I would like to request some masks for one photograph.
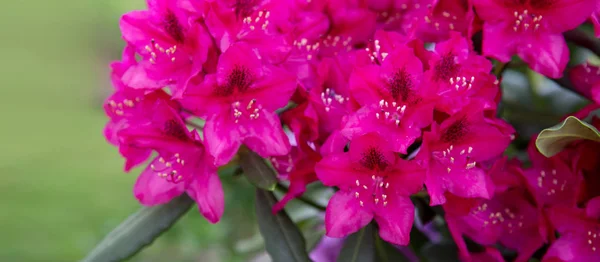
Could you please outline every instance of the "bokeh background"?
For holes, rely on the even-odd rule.
[[[0,261],[76,261],[84,257],[108,232],[140,207],[132,195],[132,186],[140,168],[126,175],[122,170],[123,162],[116,149],[104,141],[102,130],[106,120],[102,108],[102,102],[111,91],[108,77],[110,61],[118,59],[123,46],[118,27],[119,16],[130,10],[144,8],[144,0],[67,0],[39,1],[4,1],[0,10],[0,126]],[[237,176],[222,176],[226,194],[226,211],[221,223],[212,225],[205,221],[195,208],[151,246],[132,259],[132,261],[247,261],[260,254],[263,244],[258,232],[253,211],[253,189],[244,179]],[[523,137],[520,148],[526,146],[528,137],[543,128],[554,125],[563,114],[581,106],[583,101],[575,95],[564,91],[533,73],[524,74],[508,71],[505,75],[504,117],[511,121]],[[307,216],[306,212],[291,214],[297,222]],[[584,60],[589,54],[578,54],[577,62]]]
[[[144,0],[58,0],[53,1],[4,1],[0,12],[0,113],[0,261],[77,261],[84,257],[108,232],[140,207],[132,194],[132,186],[140,168],[127,174],[122,171],[123,162],[115,148],[105,142],[102,132],[106,120],[101,104],[111,90],[108,65],[111,60],[119,59],[123,43],[120,37],[118,23],[120,15],[130,10],[144,8]],[[209,225],[194,208],[166,234],[132,260],[137,261],[245,261],[244,254],[261,248],[252,211],[252,188],[238,177],[225,177],[223,182],[228,192],[225,220],[216,225]],[[237,190],[228,190],[233,184]]]

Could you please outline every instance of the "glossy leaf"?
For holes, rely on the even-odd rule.
[[[240,152],[240,165],[242,168],[244,173],[250,182],[257,187],[265,190],[272,191],[274,190],[278,182],[277,177],[275,172],[265,161],[265,160],[255,153],[246,149],[242,149]]]
[[[256,201],[255,205],[259,229],[265,241],[266,249],[273,261],[279,261],[302,262],[310,261],[306,248],[305,240],[302,234],[296,225],[291,220],[285,211],[283,210],[275,214],[272,213],[272,206],[278,202],[272,192],[267,191],[260,189],[256,189]]]
[[[430,243],[424,246],[421,250],[422,257],[424,257],[427,261],[432,262],[450,262],[459,261],[458,256],[458,249],[455,244],[449,241],[444,241],[446,242],[441,242],[436,244]]]
[[[412,260],[410,259],[394,245],[387,242],[383,240],[377,235],[375,244],[377,252],[377,256],[376,262],[397,262],[414,261],[416,258]]]
[[[168,229],[182,216],[191,208],[194,202],[186,193],[166,204],[152,207],[144,207],[128,218],[105,237],[102,242],[93,249],[83,261],[86,262],[99,261],[122,261],[134,255],[150,244],[164,232]]]
[[[600,142],[600,133],[595,127],[573,116],[570,116],[559,124],[553,127],[545,129],[541,131],[536,141],[536,146],[540,152],[546,157],[550,157],[558,153],[571,142],[583,139]]]
[[[370,224],[350,236],[345,241],[339,256],[337,260],[339,262],[374,262],[376,257],[375,256],[375,230],[373,224]]]

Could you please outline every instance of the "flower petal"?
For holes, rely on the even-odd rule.
[[[569,51],[564,37],[560,34],[539,34],[525,39],[525,42],[519,45],[517,52],[520,57],[535,71],[546,76],[553,78],[558,78],[562,77],[563,72],[569,60]]]
[[[408,197],[398,197],[391,198],[388,202],[387,206],[379,208],[376,214],[375,219],[379,226],[379,234],[382,239],[394,244],[401,245],[407,245],[410,237],[410,232],[414,218],[414,207],[411,201]]]
[[[337,186],[343,189],[353,185],[356,180],[364,173],[354,169],[348,153],[335,153],[325,157],[321,161],[316,164],[315,169],[317,176],[322,183],[327,186]]]
[[[373,218],[373,214],[364,208],[360,206],[358,199],[353,196],[350,192],[339,191],[332,196],[332,197],[329,201],[326,211],[325,221],[326,231],[326,235],[330,237],[344,237],[358,231],[360,229],[368,224]]]
[[[165,178],[159,177],[157,173],[152,168],[152,166],[160,168],[164,168],[164,164],[159,161],[159,157],[156,157],[151,163],[139,176],[134,186],[134,194],[135,196],[141,204],[149,206],[167,203],[172,199],[182,194],[186,188],[185,182],[175,183],[167,181]]]
[[[199,207],[200,211],[206,219],[212,223],[217,223],[220,219],[224,211],[224,195],[221,183],[215,169],[203,167],[195,175],[195,179],[191,181],[187,190],[188,195],[196,201]],[[205,163],[205,165],[210,165],[209,163]]]
[[[215,165],[223,165],[233,158],[241,144],[241,140],[239,134],[238,127],[230,117],[228,117],[224,114],[220,114],[218,115],[213,115],[213,117],[207,120],[204,129],[205,142],[208,150],[215,159]]]
[[[247,121],[243,124],[240,125],[240,134],[243,139],[243,143],[249,147],[252,150],[263,157],[275,156],[279,156],[288,154],[290,150],[290,144],[287,136],[282,129],[281,124],[277,116],[273,113],[271,113],[263,109],[260,116],[256,119]]]

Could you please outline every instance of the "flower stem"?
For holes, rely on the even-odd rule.
[[[311,199],[306,198],[302,196],[297,196],[299,197],[294,198],[312,207],[321,211],[325,211],[326,209],[327,208],[323,206]],[[286,193],[289,191],[288,187],[285,186],[279,183],[276,185],[276,189],[277,189],[285,193]]]

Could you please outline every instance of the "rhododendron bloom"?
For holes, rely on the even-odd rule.
[[[446,199],[443,193],[448,192],[461,197],[482,198],[490,198],[493,193],[493,185],[489,176],[478,166],[478,162],[489,160],[501,154],[509,144],[510,140],[509,134],[504,134],[501,130],[484,119],[482,106],[478,104],[471,104],[456,114],[442,122],[439,126],[434,123],[430,132],[426,132],[423,136],[423,145],[417,156],[418,159],[422,159],[429,165],[425,182],[431,199],[431,205],[443,204]]]
[[[450,37],[450,32],[457,32],[464,36],[468,36],[469,30],[474,18],[474,14],[472,6],[472,1],[466,0],[439,0],[434,2],[430,12],[424,16],[421,21],[426,21],[418,24],[420,26],[416,32],[419,38],[427,42],[437,42],[445,40]]]
[[[290,30],[291,25],[288,19],[292,10],[291,1],[263,0],[245,0],[241,1],[223,0],[216,0],[209,3],[210,8],[206,17],[206,24],[211,33],[214,37],[219,49],[224,52],[230,47],[237,42],[243,42],[253,48],[257,49],[264,59],[273,62],[282,62],[286,55],[291,50],[291,46],[283,33]]]
[[[285,174],[290,183],[290,185],[287,192],[273,208],[273,212],[277,212],[284,208],[287,203],[294,198],[302,195],[306,190],[307,185],[317,180],[314,168],[316,163],[321,160],[321,156],[312,149],[307,146],[292,148],[292,153],[298,152],[297,153],[294,158],[292,155],[288,155],[288,161],[282,164],[278,159],[272,160],[274,167],[278,170],[285,168]]]
[[[116,146],[124,159],[126,172],[144,163],[148,164],[136,181],[133,193],[142,205],[162,205],[185,193],[195,200],[207,221],[218,223],[224,211],[224,193],[217,172],[250,174],[265,163],[245,163],[246,152],[258,155],[270,163],[277,175],[265,178],[283,192],[257,197],[257,208],[269,207],[273,216],[286,215],[285,205],[294,199],[314,208],[320,218],[306,217],[326,229],[326,237],[311,255],[312,259],[330,261],[345,257],[346,236],[374,231],[368,241],[388,241],[390,245],[378,243],[369,254],[385,260],[396,260],[391,251],[401,251],[407,260],[419,260],[414,255],[402,251],[428,244],[438,245],[454,240],[460,261],[527,261],[533,258],[548,261],[600,261],[600,164],[600,144],[592,139],[561,140],[561,136],[578,137],[579,126],[569,123],[546,129],[553,139],[539,139],[530,131],[552,125],[558,111],[530,110],[525,114],[519,104],[575,106],[578,101],[546,101],[546,91],[562,96],[561,91],[535,88],[539,79],[558,78],[554,82],[600,104],[600,66],[572,61],[568,50],[576,50],[576,60],[594,61],[594,37],[580,25],[587,20],[600,33],[600,0],[147,0],[147,9],[123,14],[119,24],[125,44],[121,60],[111,64],[112,92],[102,105],[109,119],[103,131],[107,141]],[[600,130],[600,105],[593,104],[572,115]],[[430,242],[395,250],[389,248],[408,244],[413,226]],[[279,233],[265,235],[266,248],[274,260],[287,260],[273,252]],[[560,148],[560,152],[547,159],[535,145]],[[501,117],[517,121],[521,137],[512,144],[516,130]],[[261,232],[275,232],[267,227],[282,227],[261,218]],[[521,82],[529,82],[532,93],[522,100]],[[328,200],[316,191],[333,193],[325,208],[317,203]],[[301,248],[296,257],[307,261],[309,254]],[[285,222],[285,230],[307,230]],[[317,188],[306,198],[302,197],[309,186]],[[283,236],[297,239],[306,231]],[[420,210],[416,225],[414,200]],[[526,150],[522,141],[533,137]]]
[[[252,49],[242,42],[232,46],[220,56],[216,74],[207,75],[202,83],[195,85],[191,85],[182,102],[195,113],[207,120],[204,130],[204,135],[208,150],[215,158],[216,164],[220,165],[228,162],[234,155],[242,143],[263,157],[288,154],[290,145],[287,137],[284,133],[278,118],[273,112],[277,109],[285,106],[295,90],[296,82],[293,77],[283,69],[265,63],[256,55]]]
[[[600,37],[600,3],[597,2],[595,11],[593,13],[590,18],[591,19],[594,26],[594,29],[596,37]]]
[[[350,151],[346,153],[335,153],[327,156],[315,166],[315,170],[319,179],[327,186],[336,186],[340,189],[330,200],[327,207],[325,220],[327,235],[331,237],[343,237],[357,231],[366,225],[373,219],[378,223],[380,236],[385,240],[391,243],[402,245],[408,244],[410,231],[414,217],[414,207],[409,196],[422,188],[422,169],[416,162],[403,160],[393,153],[385,139],[373,133],[353,139],[350,144]]]
[[[170,97],[164,92],[160,90],[146,94],[146,91],[131,88],[123,83],[122,77],[129,69],[137,64],[133,48],[125,48],[122,60],[111,64],[111,77],[112,83],[115,88],[115,92],[107,98],[104,104],[104,109],[106,114],[110,119],[104,130],[104,135],[109,142],[119,147],[120,154],[126,159],[124,170],[127,171],[148,159],[151,153],[151,149],[137,148],[133,145],[121,143],[118,132],[137,122],[147,121],[150,117],[151,111],[158,100],[164,101],[174,108],[178,108],[178,105],[169,101]]]
[[[462,234],[466,235],[478,243],[485,245],[491,245],[498,241],[505,246],[516,251],[520,254],[516,261],[526,261],[545,241],[541,232],[545,232],[544,224],[539,225],[543,219],[540,212],[528,199],[526,191],[521,188],[514,188],[497,194],[490,200],[484,200],[466,216],[456,217],[446,216],[449,226],[457,243],[462,241]],[[462,254],[468,257],[468,251],[461,249]],[[456,203],[448,202],[448,205]]]
[[[431,7],[435,1],[433,0],[367,0],[369,9],[377,14],[377,27],[387,30],[394,31],[407,35],[412,35],[419,25],[426,22],[425,18],[431,11]]]
[[[120,24],[122,34],[127,44],[133,46],[142,59],[137,67],[132,67],[123,77],[124,82],[129,86],[136,88],[157,89],[169,86],[173,89],[174,96],[180,96],[183,92],[188,80],[201,72],[202,66],[207,59],[208,51],[212,44],[208,35],[201,24],[190,20],[177,6],[176,1],[162,0],[148,0],[149,10],[141,11],[135,11],[125,14],[122,18]]]
[[[386,55],[381,65],[369,65],[355,69],[350,80],[350,87],[353,95],[363,107],[349,117],[341,133],[349,139],[371,132],[376,132],[387,138],[392,148],[396,152],[407,153],[407,149],[421,134],[421,128],[425,127],[431,123],[433,115],[433,101],[428,101],[428,97],[420,87],[423,71],[421,61],[413,53],[413,49],[400,46]]]
[[[426,81],[424,88],[429,89],[439,97],[436,102],[436,109],[449,114],[454,114],[475,100],[482,104],[485,109],[495,109],[496,103],[494,100],[499,90],[495,77],[490,74],[492,67],[492,63],[483,57],[476,54],[470,49],[466,38],[455,32],[450,34],[450,39],[437,44],[434,51],[429,60],[429,65],[430,69],[425,74]]]
[[[579,183],[578,177],[563,160],[559,155],[547,159],[538,151],[535,145],[535,139],[533,139],[529,147],[529,157],[532,164],[531,168],[525,170],[524,175],[540,207],[547,206],[553,206],[561,204],[569,206],[574,206],[576,201],[576,188]]]
[[[295,139],[291,140],[292,147],[290,153],[284,156],[277,156],[271,157],[271,162],[281,178],[289,180],[290,184],[288,191],[273,208],[273,212],[278,212],[292,199],[301,195],[305,192],[307,185],[317,180],[314,170],[315,164],[322,159],[319,153],[319,144],[314,144],[318,137],[318,118],[316,112],[308,102],[305,103],[282,114],[283,121],[292,131]]]
[[[323,59],[318,68],[319,82],[315,87],[310,90],[308,100],[318,117],[319,125],[319,134],[320,140],[324,140],[328,136],[334,131],[340,127],[341,119],[349,113],[351,108],[350,93],[348,85],[349,77],[351,69],[344,68],[343,63],[344,59],[339,57],[336,59]]]
[[[586,63],[573,67],[569,72],[569,78],[572,82],[574,87],[578,92],[597,103],[600,103],[600,67]]]
[[[551,212],[550,217],[553,224],[557,229],[561,236],[551,245],[543,259],[544,262],[563,261],[597,261],[600,256],[600,222],[600,198],[594,198],[588,202],[586,210],[571,208],[554,208]]]
[[[212,223],[218,222],[224,210],[224,204],[222,188],[213,159],[206,151],[196,131],[190,132],[177,112],[164,102],[158,101],[152,109],[151,117],[146,123],[137,123],[119,132],[124,144],[132,144],[139,148],[155,149],[159,154],[140,175],[134,187],[134,195],[143,205],[154,205],[166,203],[185,192],[198,203],[201,212]]]
[[[503,62],[508,62],[513,54],[517,54],[534,70],[549,77],[556,78],[560,77],[569,59],[569,52],[564,38],[561,34],[566,31],[575,28],[587,19],[595,9],[596,0],[554,0],[550,1],[542,0],[512,1],[486,0],[475,0],[474,4],[478,15],[484,20],[483,33],[483,53],[487,56],[493,57]]]

